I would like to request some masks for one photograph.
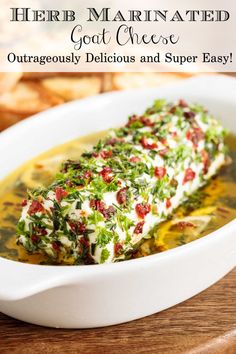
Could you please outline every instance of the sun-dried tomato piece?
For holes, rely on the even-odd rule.
[[[143,227],[145,222],[143,221],[140,222],[136,225],[134,230],[134,234],[141,234],[143,231]]]
[[[196,114],[195,113],[191,111],[186,111],[188,112],[184,112],[183,114],[186,119],[190,119],[195,117]]]
[[[122,244],[118,243],[117,242],[114,246],[114,252],[116,256],[120,254],[121,253],[123,248]]]
[[[127,124],[126,123],[126,127],[130,127],[134,122],[138,121],[138,116],[136,115],[131,115],[133,116],[129,117],[129,120]]]
[[[104,159],[106,159],[112,157],[113,153],[112,150],[105,150],[100,152],[100,156]]]
[[[96,158],[100,155],[96,152],[93,152],[92,155],[92,156]]]
[[[43,206],[39,201],[35,200],[33,200],[28,210],[28,214],[31,215],[33,215],[39,212],[43,212],[44,211],[44,207]]]
[[[187,168],[189,169],[186,169],[184,178],[183,180],[183,184],[187,183],[187,182],[191,181],[195,178],[196,174],[191,168]]]
[[[158,179],[162,179],[166,174],[166,168],[164,167],[155,167],[154,173],[155,175]]]
[[[81,244],[86,248],[88,248],[90,245],[88,239],[84,236],[79,239],[80,244]]]
[[[191,141],[192,141],[192,142],[195,147],[199,147],[198,146],[199,141],[203,139],[204,138],[204,134],[200,127],[196,127],[191,131],[189,130],[186,134],[186,138]]]
[[[151,208],[150,204],[146,203],[140,203],[136,205],[135,209],[137,214],[140,218],[144,218],[151,210]]]
[[[53,249],[58,252],[59,250],[60,252],[60,242],[58,241],[54,241],[52,244]]]
[[[189,107],[188,106],[188,105],[184,99],[180,99],[178,103],[180,107],[185,108]]]
[[[25,198],[23,201],[22,199],[21,206],[23,207],[27,205],[27,200]]]
[[[68,195],[68,194],[63,188],[59,187],[58,186],[55,190],[56,201],[57,200],[58,202],[62,202],[60,201]]]
[[[106,146],[109,145],[114,146],[119,143],[123,142],[123,139],[121,138],[111,138],[107,140],[105,144]]]
[[[159,149],[158,153],[161,157],[165,156],[169,151],[169,148],[165,148],[160,150]]]
[[[173,132],[171,132],[171,136],[174,138],[178,137],[177,136],[177,132],[175,131]]]
[[[86,232],[86,228],[85,224],[81,223],[83,222],[77,221],[70,221],[69,224],[72,231],[77,234],[82,234]]]
[[[86,171],[84,174],[84,178],[90,180],[91,180],[92,176],[92,172],[90,171]]]
[[[46,236],[48,233],[48,231],[44,228],[39,227],[35,226],[34,228],[34,232],[41,236]]]
[[[172,205],[170,198],[169,197],[166,201],[166,208],[169,209]]]
[[[109,206],[103,213],[104,217],[107,219],[111,218],[116,212],[116,210],[113,206]]]
[[[132,157],[128,160],[133,163],[137,163],[141,161],[141,159],[139,157],[135,156]]]
[[[90,203],[90,207],[98,211],[107,219],[108,219],[113,215],[115,214],[116,210],[113,206],[109,206],[107,209],[106,206],[104,202],[100,200],[91,200]]]
[[[112,181],[113,177],[114,176],[109,175],[112,173],[112,169],[109,167],[104,167],[100,173],[100,174],[102,177],[104,181],[104,182],[109,183]]]
[[[117,200],[119,204],[125,204],[127,202],[128,196],[128,189],[129,188],[125,187],[121,189],[117,192],[116,197]]]
[[[150,143],[148,142],[147,138],[143,137],[142,137],[140,141],[143,147],[143,148],[147,149],[152,150],[156,148],[157,148],[157,144],[156,142]]]
[[[38,243],[40,239],[39,236],[35,235],[31,235],[31,237],[30,237],[33,243]]]
[[[154,123],[147,117],[142,116],[140,119],[140,120],[144,126],[150,127],[154,126]]]

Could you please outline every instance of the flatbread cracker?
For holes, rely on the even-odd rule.
[[[18,115],[28,116],[36,113],[46,109],[64,102],[63,99],[57,96],[51,92],[47,90],[40,84],[36,82],[24,82],[20,81],[11,91],[7,92],[0,96],[0,112],[6,112]]]
[[[135,88],[156,87],[160,86],[167,83],[172,82],[176,80],[182,79],[183,75],[176,73],[154,73],[144,72],[142,73],[114,73],[112,77],[112,81],[110,85],[110,90],[122,90]]]
[[[79,99],[97,94],[101,92],[102,84],[102,80],[101,76],[95,76],[73,77],[62,77],[58,76],[41,80],[42,86],[64,99],[66,101],[74,100]]]
[[[20,72],[0,72],[0,95],[1,95],[11,90],[17,83],[21,78],[22,77],[22,73]]]

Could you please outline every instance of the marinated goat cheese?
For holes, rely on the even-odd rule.
[[[58,263],[77,264],[108,263],[127,258],[140,244],[145,238],[150,237],[154,226],[167,219],[169,215],[195,191],[207,182],[226,161],[226,148],[224,144],[225,131],[219,123],[201,106],[194,104],[188,105],[183,99],[172,105],[163,100],[157,100],[142,116],[132,115],[124,127],[111,130],[106,138],[98,142],[91,151],[83,153],[77,161],[66,161],[57,175],[54,183],[47,188],[28,191],[28,199],[22,202],[23,210],[18,226],[17,242],[25,247],[28,252],[45,254]]]

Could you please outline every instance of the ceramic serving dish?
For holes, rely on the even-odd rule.
[[[39,325],[68,328],[86,328],[112,325],[140,318],[157,312],[177,304],[199,293],[220,279],[236,265],[236,219],[223,227],[205,237],[180,247],[158,254],[139,259],[105,265],[79,266],[46,266],[26,264],[8,260],[0,257],[0,311],[15,318]],[[67,104],[41,113],[14,126],[0,135],[0,179],[4,177],[27,160],[54,146],[83,135],[123,124],[129,114],[140,113],[158,97],[164,97],[169,100],[183,98],[189,101],[197,101],[207,106],[216,116],[222,118],[224,126],[236,133],[235,115],[236,111],[236,80],[222,76],[204,76],[183,81],[157,89],[135,90],[117,93],[110,93]]]

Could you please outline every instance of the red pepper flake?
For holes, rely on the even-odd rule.
[[[84,174],[84,178],[90,180],[91,180],[92,176],[92,172],[90,171],[86,171]]]
[[[113,177],[111,176],[110,175],[111,171],[112,173],[112,169],[109,167],[104,167],[100,173],[100,174],[102,177],[104,181],[104,182],[109,183],[112,181]]]
[[[194,130],[195,139],[198,141],[202,140],[203,138],[204,140],[204,134],[201,128],[199,127],[195,127]]]
[[[158,179],[162,179],[166,174],[166,168],[162,167],[155,167],[154,173],[155,175]]]
[[[176,224],[179,229],[182,230],[183,230],[188,227],[195,228],[197,227],[193,224],[194,223],[183,221],[181,221]]]
[[[65,182],[68,187],[70,187],[70,188],[74,186],[73,182],[68,180]]]
[[[123,247],[120,243],[116,243],[114,246],[114,251],[115,255],[119,255],[121,252],[123,248]]]
[[[37,213],[38,212],[43,212],[44,210],[44,208],[41,203],[36,200],[33,200],[28,210],[28,214],[31,215],[33,215]]]
[[[101,208],[105,208],[105,203],[103,201],[99,200],[92,199],[94,200],[90,200],[90,207],[96,210],[100,210]]]
[[[178,105],[179,103],[179,106],[183,108],[187,108],[188,106],[188,105],[185,100],[181,99],[180,98]]]
[[[113,153],[112,150],[108,150],[108,151],[105,150],[100,152],[100,156],[104,159],[106,159],[112,157]]]
[[[147,117],[142,116],[140,119],[140,120],[144,126],[150,127],[154,126],[154,123]]]
[[[83,238],[82,236],[79,240],[80,244],[82,244],[85,248],[89,248],[89,242],[87,238],[83,236]]]
[[[169,150],[168,148],[165,148],[158,151],[158,152],[161,157],[165,156],[167,154]]]
[[[27,205],[27,200],[25,198],[23,201],[22,199],[21,206],[23,207]]]
[[[79,233],[84,233],[86,230],[86,226],[81,222],[77,222],[77,228]]]
[[[151,208],[150,204],[146,203],[140,203],[136,205],[135,209],[137,214],[140,218],[144,218],[151,210]]]
[[[39,229],[39,231],[40,235],[45,236],[48,234],[47,230],[45,229]]]
[[[186,169],[184,178],[183,180],[183,184],[187,183],[187,182],[191,181],[195,178],[196,174],[191,168],[187,168],[189,169]]]
[[[104,202],[100,200],[91,200],[90,203],[90,207],[94,209],[99,211],[106,219],[110,218],[111,216],[115,214],[116,211],[114,207],[113,206],[109,206],[107,209]]]
[[[106,219],[108,219],[112,217],[116,212],[116,209],[112,206],[110,206],[106,209],[105,210],[103,214]]]
[[[160,138],[159,141],[160,141],[162,145],[167,145],[167,140],[163,138]]]
[[[86,227],[82,222],[78,221],[79,222],[74,222],[70,221],[69,224],[72,231],[78,234],[82,234],[86,231]]]
[[[169,209],[172,205],[170,198],[169,197],[166,201],[166,208]]]
[[[188,112],[184,112],[183,114],[186,119],[190,119],[195,117],[196,114],[195,113],[191,111],[186,111]]]
[[[70,221],[69,223],[70,227],[73,232],[76,232],[76,223]]]
[[[60,245],[59,241],[54,241],[52,244],[53,249],[58,252],[59,250],[60,252]]]
[[[201,129],[202,128],[196,127],[191,131],[188,131],[186,134],[186,138],[191,141],[192,141],[193,145],[196,147],[198,147],[198,142],[204,138],[204,134]]]
[[[125,204],[127,201],[128,196],[127,191],[127,189],[129,188],[125,187],[121,189],[117,192],[116,197],[118,203],[121,204]]]
[[[135,156],[132,157],[128,160],[133,163],[137,163],[141,161],[141,159],[139,157]]]
[[[133,123],[137,121],[138,121],[138,116],[136,115],[131,115],[133,116],[129,117],[129,120],[127,124],[126,123],[126,127],[130,127],[132,124]]]
[[[93,152],[92,155],[92,156],[96,158],[100,155],[96,152]]]
[[[113,146],[117,144],[118,143],[123,141],[123,139],[114,138],[110,138],[112,139],[107,140],[105,144],[105,145],[109,145]]]
[[[140,222],[136,225],[134,230],[134,234],[141,234],[143,231],[143,227],[145,222],[143,221]]]
[[[33,243],[38,243],[40,239],[37,235],[31,235],[31,237],[30,237]]]
[[[186,134],[186,138],[191,141],[192,141],[192,133],[189,129]]]
[[[62,202],[60,201],[68,195],[68,194],[63,188],[59,187],[58,186],[55,190],[56,201],[57,200],[58,202]]]
[[[178,137],[177,136],[177,132],[175,131],[173,132],[171,132],[171,136],[174,138]]]
[[[176,112],[176,108],[178,107],[174,106],[170,109],[170,111],[169,112],[173,114]]]
[[[145,137],[142,137],[140,141],[143,147],[143,148],[147,149],[152,150],[156,148],[157,148],[157,144],[156,142],[150,143],[148,141]]]

